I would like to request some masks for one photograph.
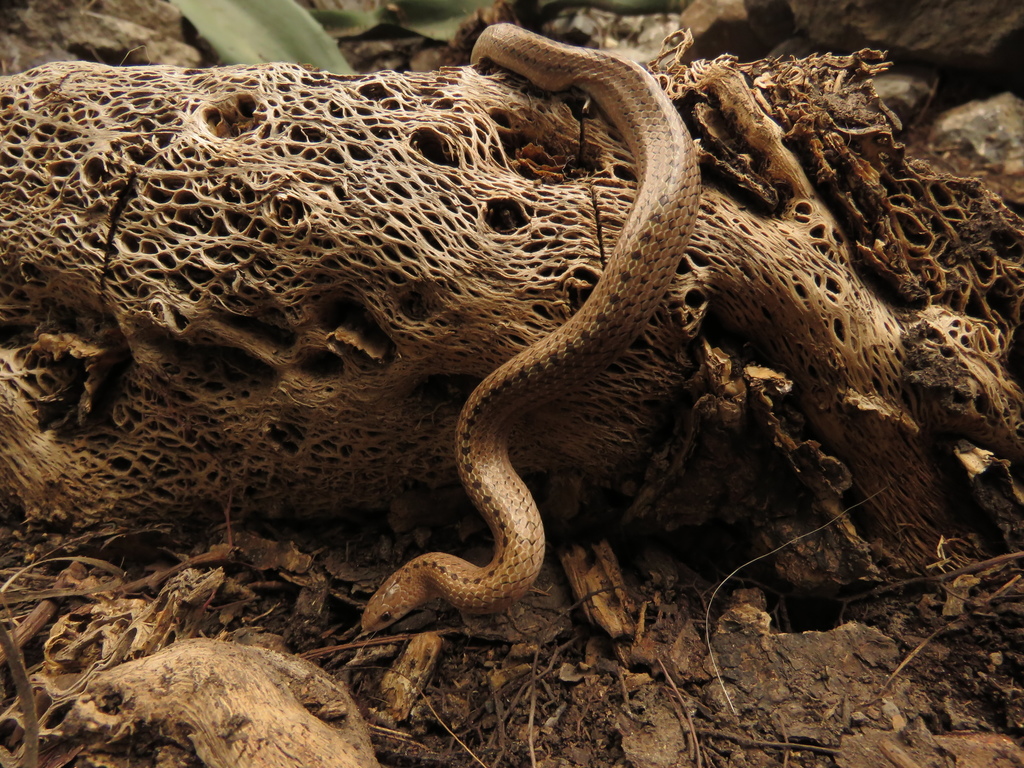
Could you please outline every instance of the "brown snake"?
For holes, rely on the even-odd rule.
[[[563,395],[601,373],[641,333],[674,278],[696,218],[700,195],[700,179],[694,146],[682,119],[655,79],[636,63],[602,52],[562,45],[507,23],[486,28],[471,53],[474,65],[484,59],[520,74],[546,91],[562,91],[574,86],[589,94],[620,133],[635,156],[640,182],[635,201],[601,277],[586,303],[568,322],[494,371],[475,389],[462,410],[456,432],[456,457],[461,481],[494,535],[495,549],[491,563],[481,568],[444,552],[421,555],[392,574],[371,598],[362,616],[362,631],[380,630],[429,600],[440,597],[467,613],[490,613],[505,609],[529,591],[541,567],[545,545],[543,525],[535,501],[509,461],[507,443],[511,427],[522,412]]]

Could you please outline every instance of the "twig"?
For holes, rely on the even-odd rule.
[[[426,705],[437,721],[467,753],[474,761],[484,768],[489,768],[458,736],[439,715],[424,692],[420,689],[420,693]]]
[[[15,628],[12,634],[12,642],[20,649],[30,639],[36,635],[53,617],[57,610],[58,604],[55,599],[42,599],[29,614]],[[63,570],[54,581],[54,589],[66,589],[71,582],[77,577],[84,574],[84,570],[78,562],[73,563]],[[6,661],[7,655],[5,650],[0,649],[0,665]],[[10,580],[3,587],[9,586]],[[5,606],[9,608],[5,598]]]
[[[790,742],[763,741],[713,729],[697,729],[698,734],[728,740],[743,746],[789,750],[800,750],[834,756],[840,754],[840,750],[816,745]]]
[[[537,691],[537,669],[540,648],[538,644],[534,651],[531,673],[530,690],[530,705],[528,717],[528,749],[530,760],[531,768],[536,768],[535,731],[535,719]]]
[[[392,668],[390,671],[405,678],[420,696],[436,720],[449,735],[465,750],[467,754],[483,768],[489,768],[459,737],[448,725],[439,714],[432,704],[429,698],[418,683],[405,674],[396,671]],[[392,737],[399,732],[377,726],[378,730]],[[419,743],[410,740],[410,743],[415,743]]]
[[[672,676],[668,671],[660,657],[658,657],[658,663],[665,677],[672,689],[677,700],[676,704],[677,714],[680,718],[682,726],[684,718],[689,731],[691,746],[695,768],[702,768],[702,756],[698,736],[690,712],[685,709],[685,702]]]
[[[930,642],[935,639],[938,635],[962,622],[963,617],[958,617],[957,619],[937,629],[922,641],[906,656],[889,676],[877,694],[876,699],[881,697],[893,681]]]
[[[921,765],[902,749],[894,744],[884,739],[879,742],[879,750],[895,768],[922,768]]]
[[[20,764],[21,768],[37,768],[39,748],[39,726],[34,699],[23,655],[3,621],[0,621],[0,648],[4,652],[14,682],[22,712],[22,722],[24,733],[22,741],[23,747],[23,758]],[[5,602],[4,607],[11,624],[14,625],[14,620],[9,607]]]
[[[361,648],[397,644],[412,639],[416,633],[403,633],[403,634],[379,636],[353,640],[348,642],[317,648],[298,655],[305,660],[311,660],[348,650],[357,650]],[[433,631],[441,637],[460,633],[459,629],[441,629]]]
[[[125,584],[114,590],[115,594],[128,594],[141,591],[148,588],[154,589],[173,576],[189,568],[228,565],[238,562],[220,552],[206,552],[170,567],[129,583]]]
[[[31,613],[16,626],[10,640],[15,647],[20,649],[28,640],[36,635],[52,618],[56,612],[57,604],[54,600],[43,600],[38,603]],[[0,651],[0,664],[5,663],[9,657],[5,646]]]
[[[368,727],[373,731],[384,737],[388,738],[418,747],[427,750],[426,746],[412,738],[407,733],[376,724],[369,724]]]
[[[1024,559],[1024,551],[1015,551],[984,560],[969,564],[957,569],[939,574],[916,577],[888,584],[884,584],[860,594],[848,596],[842,600],[845,604],[874,597],[884,593],[920,584],[941,583],[963,575],[972,574],[1022,559]]]
[[[3,593],[5,604],[14,604],[24,602],[71,596],[88,596],[108,591],[117,587],[126,572],[106,561],[94,558],[77,556],[59,556],[45,558],[24,566],[13,573],[0,587],[0,593]],[[113,574],[119,579],[116,583],[103,584],[83,589],[70,589],[59,585],[59,579],[54,583],[58,586],[49,589],[39,590],[26,589],[11,591],[12,585],[25,574],[44,565],[65,562],[93,566]]]
[[[499,749],[498,755],[495,761],[495,765],[499,765],[508,749],[508,744],[506,728],[506,717],[504,708],[497,690],[492,692],[492,700],[494,704],[497,723],[497,727],[488,742],[488,748],[493,747],[496,739]]]
[[[513,711],[527,688],[528,687],[551,672],[558,657],[565,648],[577,641],[578,638],[574,637],[565,643],[556,647],[552,654],[551,659],[545,669],[535,675],[531,674],[530,679],[525,682],[513,698],[509,705],[509,712]]]

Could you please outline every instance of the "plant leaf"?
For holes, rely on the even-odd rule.
[[[352,74],[352,69],[338,50],[336,43],[310,15],[293,0],[170,0],[206,39],[226,64],[251,64],[278,61],[311,64],[322,69],[341,74]]]

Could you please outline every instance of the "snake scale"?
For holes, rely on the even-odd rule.
[[[474,65],[485,59],[527,78],[538,88],[556,93],[574,86],[589,95],[622,136],[634,156],[639,173],[638,193],[601,277],[584,306],[566,323],[495,370],[475,389],[462,409],[456,431],[456,458],[461,482],[493,533],[495,550],[491,563],[481,568],[449,554],[431,553],[417,557],[390,576],[369,600],[362,617],[363,632],[381,630],[427,601],[439,597],[470,614],[502,611],[528,592],[541,567],[546,543],[537,503],[509,461],[508,436],[519,414],[559,397],[597,376],[641,333],[671,283],[695,223],[700,197],[700,179],[694,145],[680,116],[655,79],[638,64],[607,53],[560,44],[506,23],[486,28],[473,49]]]

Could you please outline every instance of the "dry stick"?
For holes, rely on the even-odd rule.
[[[411,639],[412,635],[408,634],[365,639],[314,651],[301,655],[304,659],[309,659],[324,655],[329,652],[333,652],[364,647],[397,643],[405,639]],[[455,733],[441,717],[431,703],[425,691],[412,679],[400,672],[395,672],[407,680],[421,697],[437,721],[466,752],[470,757],[484,768],[489,768]],[[443,634],[450,634],[453,632],[444,632]]]
[[[410,737],[406,733],[377,724],[369,723],[368,727],[380,735],[394,740],[403,742],[417,746],[425,746]]]
[[[404,674],[397,672],[410,682],[426,704],[437,721],[474,760],[482,766],[487,767],[482,761],[455,733],[440,716],[431,703],[427,694],[421,687]],[[576,637],[557,647],[553,653],[551,662],[540,674],[536,674],[536,665],[529,681],[521,687],[509,708],[510,711],[514,709],[527,686],[533,684],[539,679],[551,672],[555,661],[564,648],[576,641]],[[397,640],[412,638],[411,634],[382,638],[374,638],[334,647],[338,649],[393,643]],[[535,761],[533,751],[533,711],[530,712],[530,738],[531,762],[535,767]],[[539,648],[535,653],[535,665],[539,652]],[[535,707],[535,684],[534,686],[534,703]],[[457,630],[443,633],[450,634]]]
[[[14,628],[12,640],[19,649],[46,626],[56,613],[59,603],[54,599],[42,599],[22,622]],[[79,562],[74,562],[59,574],[54,581],[54,589],[66,589],[72,580],[72,569],[78,570]],[[0,648],[0,665],[6,661],[7,655],[5,651]],[[12,582],[8,581],[0,590],[0,594]]]
[[[466,752],[469,756],[483,768],[489,768],[456,734],[439,715],[431,703],[429,699],[421,689],[418,690],[424,701],[437,721]]]
[[[886,681],[880,689],[876,698],[882,696],[899,673],[908,666],[911,662],[933,639],[946,630],[952,628],[963,621],[961,617],[946,625],[937,629],[922,641],[906,656],[889,676]]]
[[[229,488],[226,502],[224,508],[225,527],[226,533],[225,539],[228,547],[234,549],[234,543],[231,513],[231,507],[233,500],[233,488]]]
[[[39,560],[16,570],[0,587],[0,593],[4,594],[5,603],[9,604],[60,597],[93,595],[116,588],[120,581],[115,584],[102,584],[87,588],[74,589],[57,587],[39,590],[26,589],[15,592],[8,591],[15,582],[28,572],[47,564],[68,562],[94,566],[113,574],[119,579],[124,578],[125,572],[107,561],[94,558],[77,556],[57,556]]]
[[[714,590],[708,602],[704,617],[705,625],[705,643],[709,653],[716,679],[719,684],[731,711],[734,716],[738,714],[724,681],[710,638],[710,614],[715,599],[718,593],[726,583],[740,571],[750,565],[768,557],[801,540],[817,533],[832,525],[858,506],[866,503],[887,489],[889,484],[878,491],[859,502],[847,508],[817,528],[795,537],[781,544],[775,548],[738,566],[722,580]]]
[[[692,749],[695,768],[702,768],[702,759],[699,741],[692,717],[689,712],[684,709],[685,702],[672,676],[668,671],[660,657],[658,657],[658,663],[666,679],[669,683],[678,701],[676,707],[678,715],[685,715],[685,722],[690,732],[691,745]],[[681,716],[681,725],[683,719]]]
[[[969,614],[965,613],[937,629],[922,641],[904,658],[879,690],[876,700],[882,696],[897,676],[923,651],[926,646],[940,634],[948,630],[956,628],[964,623]],[[1014,583],[1019,579],[1014,578],[990,596],[971,608],[971,614],[979,607],[988,605],[1010,585]]]
[[[390,671],[406,679],[414,689],[421,697],[437,721],[449,734],[466,752],[475,761],[483,768],[489,768],[457,735],[440,716],[419,684],[407,675],[401,672],[396,672],[393,668],[388,671]],[[410,743],[418,743],[414,741]]]
[[[23,655],[4,623],[0,620],[0,647],[6,656],[22,710],[24,735],[22,742],[24,747],[23,759],[21,763],[22,768],[37,768],[39,747],[39,725],[33,696]],[[14,617],[5,601],[4,608],[10,622],[14,626]]]
[[[974,563],[952,572],[932,577],[922,577],[901,582],[900,585],[938,581],[945,581],[960,575],[972,573],[1019,559],[1024,558],[1024,552],[1014,552],[995,557],[978,563]],[[923,640],[906,656],[889,676],[879,690],[876,700],[881,697],[896,678],[924,649],[928,644],[940,634],[948,630],[956,628],[964,622],[966,616],[960,616],[936,630]],[[982,605],[988,605],[1011,585],[1020,579],[1018,575],[1005,584],[993,594],[982,601]]]
[[[535,683],[551,672],[555,662],[562,651],[570,645],[577,641],[578,637],[572,637],[570,640],[556,647],[546,668],[538,674],[535,666],[532,670],[530,677],[519,689],[511,701],[508,708],[508,716],[499,720],[501,729],[504,730],[504,722],[511,716],[527,688],[532,689],[531,703],[535,702]],[[552,626],[557,619],[571,612],[596,595],[612,591],[617,591],[621,587],[611,586],[590,591],[568,607],[558,612],[556,616],[547,622],[538,633]],[[530,724],[529,739],[533,739],[532,718]],[[533,750],[533,744],[530,740],[531,761],[535,757]],[[539,643],[538,648],[535,652],[535,657],[539,656]]]
[[[1007,591],[1021,580],[1024,575],[1018,573],[1014,576],[1002,586],[985,599],[985,604],[991,604],[1001,597],[1003,593]]]
[[[543,671],[536,674],[531,674],[530,679],[524,683],[510,703],[508,711],[512,711],[518,703],[526,689],[530,686],[535,684],[537,680],[541,679],[552,671],[555,662],[562,651],[570,645],[577,641],[578,637],[574,637],[562,645],[556,647],[552,654],[551,659]]]
[[[115,594],[128,594],[141,591],[147,588],[155,588],[171,577],[189,568],[238,564],[236,560],[217,552],[208,552],[190,558],[171,567],[123,585],[115,590]]]
[[[528,751],[530,759],[531,768],[536,768],[535,735],[535,720],[537,689],[537,677],[536,675],[539,656],[539,644],[534,651],[531,671],[530,698],[530,707],[528,717]]]
[[[543,671],[537,673],[535,665],[531,671],[529,679],[524,683],[520,687],[509,703],[507,716],[497,708],[497,692],[495,692],[496,708],[499,718],[499,728],[504,732],[506,722],[511,716],[528,687],[535,698],[535,684],[552,671],[555,663],[563,650],[573,643],[577,641],[578,637],[574,637],[565,643],[556,647],[552,653],[551,659]],[[495,764],[497,765],[508,750],[504,743]],[[535,658],[539,660],[539,646],[535,653]],[[530,739],[533,736],[531,720]]]
[[[840,754],[840,750],[838,749],[803,743],[789,742],[763,741],[713,729],[697,729],[699,734],[730,741],[744,746],[785,750],[803,750],[825,755],[830,755],[834,756]]]
[[[494,704],[497,721],[497,727],[491,738],[487,744],[488,748],[493,747],[496,738],[499,748],[498,756],[495,760],[495,765],[499,764],[506,753],[508,749],[508,744],[505,720],[506,720],[505,711],[497,690],[492,691],[492,700]]]
[[[939,574],[917,577],[879,586],[868,591],[857,595],[852,595],[843,599],[844,604],[874,597],[888,592],[914,585],[948,581],[962,575],[972,574],[1018,560],[1024,559],[1024,551],[1015,551],[966,565],[957,569]]]
[[[130,55],[136,51],[143,50],[147,50],[147,45],[143,44],[134,47],[128,50],[124,55],[121,62],[118,66],[124,67]],[[154,64],[151,58],[147,63],[150,65]]]
[[[362,640],[354,640],[344,643],[321,647],[299,654],[300,657],[306,660],[312,660],[324,656],[348,650],[357,650],[365,647],[398,644],[404,641],[411,640],[414,636],[414,632],[401,634],[367,638]],[[435,632],[441,636],[445,636],[458,633],[455,629],[442,629]]]
[[[427,751],[428,749],[425,745],[417,741],[404,732],[382,726],[378,724],[369,724],[369,728],[382,736],[421,748]]]
[[[37,634],[53,617],[57,609],[57,603],[53,600],[41,600],[30,614],[17,625],[13,633],[11,640],[15,647],[20,649],[26,642]],[[0,651],[0,664],[4,663],[9,658],[6,648],[2,647]]]
[[[894,768],[922,768],[922,766],[902,749],[894,744],[890,743],[883,739],[879,743],[879,751],[884,755]]]
[[[531,766],[535,766],[534,725],[536,693],[536,682],[551,672],[556,661],[563,650],[579,639],[573,636],[571,639],[556,647],[547,666],[542,672],[538,673],[536,669],[536,664],[539,658],[539,644],[535,654],[534,663],[530,678],[520,688],[510,703],[508,708],[509,718],[528,687],[531,691],[531,708],[528,720],[529,725],[528,745],[531,761]],[[608,592],[618,591],[621,587],[614,585],[593,590],[585,594],[568,607],[558,612],[557,616],[549,620],[543,629],[547,629],[558,619],[579,607],[596,595]],[[628,707],[628,698],[625,705]]]
[[[693,752],[695,768],[702,768],[703,758],[703,753],[697,731],[693,719],[692,713],[688,710],[684,710],[688,727],[691,734],[691,739],[693,746]]]
[[[969,614],[958,617],[944,626],[938,628],[922,641],[906,656],[889,676],[879,690],[875,700],[880,698],[900,673],[923,651],[926,646],[940,634],[948,630],[956,628],[964,623]],[[962,573],[971,573],[985,568],[994,563],[998,565],[1018,559],[1024,555],[1021,551],[993,558],[989,560],[967,566],[949,574],[943,574],[942,576],[951,578]],[[1018,575],[1012,579],[990,596],[982,601],[981,605],[988,605],[1014,583],[1020,579]],[[910,580],[914,582],[935,580],[941,577],[925,577],[921,579]]]

